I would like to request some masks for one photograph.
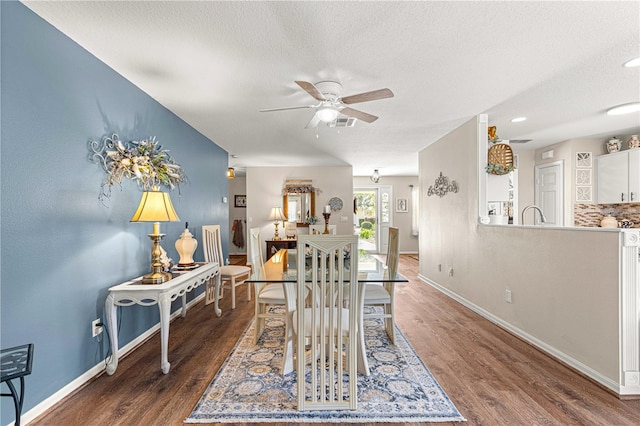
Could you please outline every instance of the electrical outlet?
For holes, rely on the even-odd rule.
[[[505,302],[510,303],[512,303],[512,294],[510,290],[505,290]]]
[[[97,319],[91,322],[91,325],[92,337],[96,337],[97,336],[103,332],[103,327],[98,324],[102,324],[100,318]]]
[[[450,277],[453,277],[453,268],[449,268],[449,269],[448,273]]]

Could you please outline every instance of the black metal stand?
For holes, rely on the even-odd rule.
[[[0,396],[10,396],[14,399],[15,415],[15,426],[19,426],[24,397],[25,384],[24,383],[24,376],[31,374],[32,362],[34,346],[32,343],[3,350],[0,353],[0,383],[5,381],[11,393],[2,393]],[[17,390],[11,380],[20,378],[20,394],[18,395]]]

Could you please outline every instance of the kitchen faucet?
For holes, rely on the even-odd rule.
[[[542,211],[538,206],[534,205],[529,205],[522,210],[521,217],[522,217],[521,224],[524,225],[524,220],[525,214],[527,210],[532,208],[538,211],[540,215],[541,219],[541,223],[546,223],[547,221],[546,217]],[[535,217],[535,212],[534,215]]]

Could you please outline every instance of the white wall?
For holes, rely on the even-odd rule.
[[[393,196],[392,220],[391,225],[399,228],[399,252],[405,254],[409,253],[413,254],[418,253],[418,237],[411,235],[411,190],[410,185],[418,186],[418,177],[392,177],[382,176],[378,185],[372,182],[369,177],[358,176],[353,178],[353,187],[364,186],[374,186],[391,185]],[[404,213],[399,213],[395,211],[395,201],[399,198],[404,198],[408,200],[408,212]],[[350,206],[353,205],[351,200]]]
[[[477,122],[475,118],[419,153],[419,164],[422,216],[420,227],[420,277],[490,319],[521,335],[569,364],[576,366],[612,388],[619,382],[619,350],[618,329],[619,315],[618,232],[526,227],[478,225],[478,193]],[[440,171],[458,183],[459,192],[441,197],[426,197],[426,190]],[[505,303],[505,290],[512,291],[513,303]],[[453,268],[453,277],[448,274],[449,268]]]
[[[253,167],[247,168],[246,184],[247,204],[247,228],[261,227],[261,241],[272,239],[274,232],[274,224],[267,219],[271,207],[282,207],[283,199],[282,189],[287,179],[311,179],[315,188],[319,190],[316,194],[316,216],[322,217],[322,209],[332,197],[342,198],[344,207],[341,211],[331,215],[329,224],[336,225],[338,234],[353,234],[352,200],[353,196],[352,171],[352,166],[337,166],[333,167]],[[285,235],[281,223],[278,228],[280,236]],[[265,250],[264,243],[262,249],[264,256]]]

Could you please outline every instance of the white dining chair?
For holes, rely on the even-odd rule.
[[[226,287],[230,289],[232,297],[232,309],[236,308],[236,296],[235,291],[237,286],[244,284],[251,274],[251,268],[246,266],[238,265],[225,265],[221,242],[220,231],[220,225],[204,225],[202,228],[204,257],[205,262],[217,262],[220,266],[221,281],[223,286],[225,282],[229,284]],[[250,285],[247,288],[247,300],[251,301],[251,296]],[[222,286],[220,292],[222,297]]]
[[[297,248],[297,282],[284,283],[288,316],[291,327],[287,327],[283,364],[283,374],[293,370],[295,349],[295,368],[297,376],[297,410],[336,410],[357,408],[357,371],[368,375],[369,371],[364,350],[364,338],[358,327],[362,322],[359,318],[362,312],[364,286],[347,284],[357,283],[358,271],[357,257],[345,254],[357,253],[358,237],[343,235],[306,235],[298,237]],[[309,297],[296,290],[310,287]],[[346,378],[348,385],[343,387]]]
[[[260,238],[260,234],[261,228],[250,228],[250,257],[252,268],[252,281],[254,281],[255,309],[254,344],[257,344],[264,329],[266,318],[280,318],[287,321],[287,312],[278,314],[270,311],[269,307],[280,305],[285,306],[285,298],[284,289],[282,283],[267,283],[259,281],[264,275],[264,268]]]
[[[378,310],[361,316],[361,320],[372,318],[379,318],[383,319],[385,330],[392,344],[395,344],[395,313],[394,304],[395,282],[385,282],[383,283],[366,283],[364,297],[364,306],[382,307],[382,313]],[[391,277],[395,276],[397,272],[399,257],[399,229],[396,227],[389,227],[388,249],[386,259],[387,274]]]

